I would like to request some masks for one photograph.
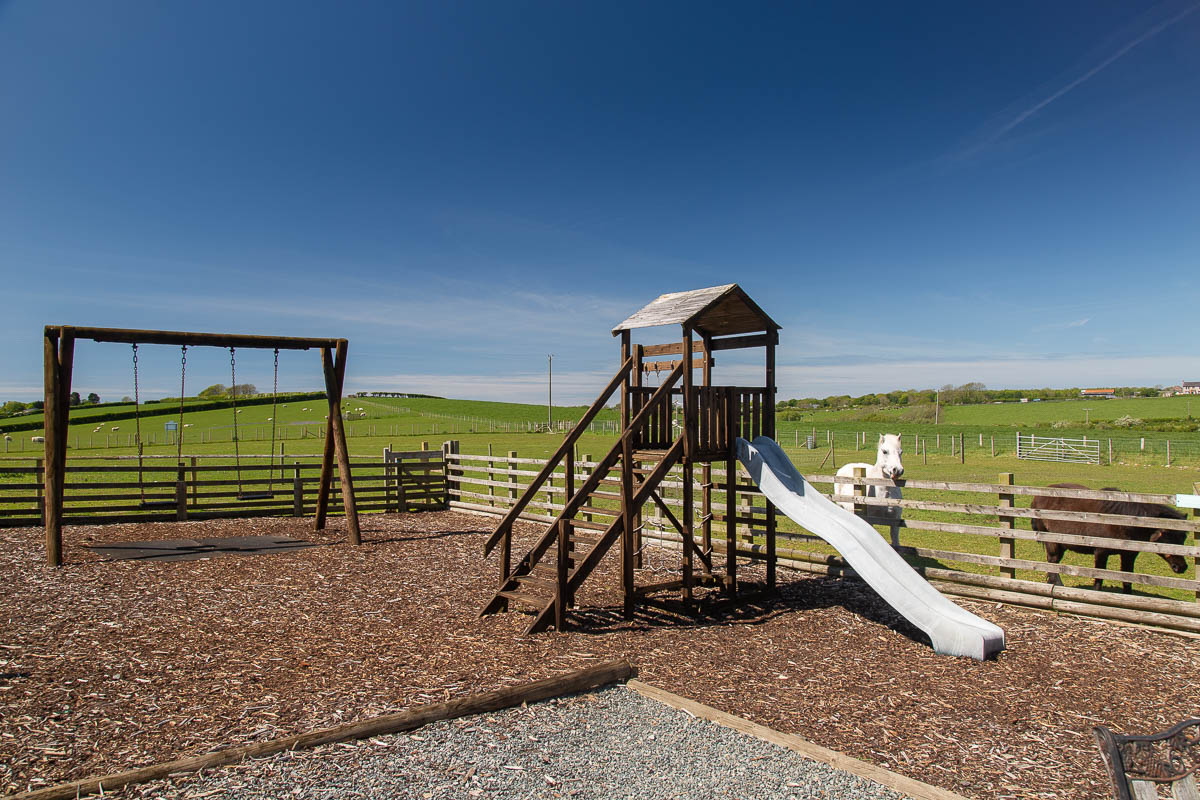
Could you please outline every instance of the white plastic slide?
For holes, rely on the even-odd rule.
[[[768,437],[757,437],[752,444],[741,438],[737,439],[738,457],[767,498],[781,511],[806,530],[820,537],[838,550],[848,564],[887,602],[909,621],[929,636],[936,652],[943,655],[966,656],[981,660],[1005,648],[1003,629],[955,605],[914,571],[871,525],[824,496],[801,476],[776,442]]]

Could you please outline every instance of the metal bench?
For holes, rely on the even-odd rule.
[[[1200,769],[1200,717],[1192,717],[1165,731],[1145,736],[1115,734],[1106,727],[1098,726],[1092,729],[1114,787],[1114,797],[1118,800],[1155,800],[1160,797],[1159,788],[1169,789],[1173,800],[1200,800],[1196,776]]]

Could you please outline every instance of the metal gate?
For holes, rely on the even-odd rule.
[[[1070,439],[1062,437],[1042,437],[1017,433],[1017,459],[1090,464],[1100,464],[1100,441],[1096,439]]]

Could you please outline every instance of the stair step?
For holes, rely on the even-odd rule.
[[[584,505],[579,508],[577,514],[584,514],[589,513],[612,517],[620,516],[621,512],[617,509],[595,507],[588,505]]]
[[[515,580],[523,587],[528,584],[532,589],[540,590],[543,594],[553,593],[557,583],[556,576],[535,573],[525,575],[515,576]]]
[[[500,596],[506,599],[531,608],[535,610],[541,610],[551,601],[552,597],[546,595],[520,591],[507,590],[499,592]]]
[[[582,520],[575,519],[571,521],[572,527],[582,529],[600,531],[605,531],[611,523],[590,522]],[[611,515],[616,518],[619,514],[615,513]]]
[[[660,461],[665,457],[667,450],[637,450],[632,453],[634,459],[646,461]]]

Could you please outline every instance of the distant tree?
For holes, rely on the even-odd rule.
[[[78,391],[73,391],[70,395],[70,400],[69,402],[70,406],[76,406],[80,405],[81,401],[81,397]]]
[[[98,404],[100,401],[100,397],[96,392],[92,392],[87,395],[87,400],[89,404]]]
[[[204,398],[209,398],[222,397],[226,395],[228,391],[227,387],[220,383],[216,383],[200,391],[198,396]]]
[[[133,398],[129,396],[123,396],[121,400],[121,402],[126,403],[131,403],[133,402]]]
[[[6,401],[3,405],[0,405],[0,413],[8,415],[17,413],[26,409],[26,404],[20,401],[15,401]]]
[[[249,396],[257,394],[257,389],[255,385],[250,383],[246,383],[242,384],[238,384],[230,388],[229,393],[233,396]]]
[[[37,410],[44,410],[44,401],[40,400],[36,400],[28,404],[27,408]]]

